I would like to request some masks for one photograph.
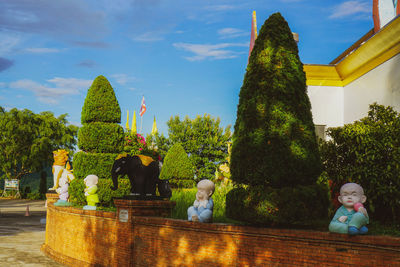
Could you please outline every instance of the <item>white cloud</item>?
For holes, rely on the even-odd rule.
[[[212,6],[208,6],[203,9],[214,11],[223,11],[235,9],[236,7],[232,5],[216,5]]]
[[[0,88],[5,87],[6,87],[6,83],[2,82],[0,82]]]
[[[244,52],[238,52],[224,49],[230,47],[245,47],[249,45],[248,43],[224,43],[212,45],[208,44],[201,44],[179,43],[174,43],[173,46],[177,48],[194,53],[195,55],[191,57],[184,57],[190,61],[196,61],[203,60],[207,58],[214,59],[227,59],[234,58],[243,53]]]
[[[356,1],[348,1],[341,3],[341,4],[334,7],[332,13],[329,17],[329,18],[333,19],[345,17],[352,15],[359,14],[366,14],[366,13],[370,14],[372,9],[372,8],[369,2],[358,0],[354,0]]]
[[[136,78],[132,76],[130,76],[126,74],[114,74],[110,76],[113,77],[117,83],[121,84],[122,85],[126,85],[126,84],[135,80],[136,80]]]
[[[92,82],[91,80],[87,80],[72,78],[66,78],[56,77],[52,79],[46,80],[49,84],[41,84],[31,80],[26,79],[17,81],[10,83],[9,87],[11,88],[27,90],[33,92],[38,99],[40,101],[45,103],[54,104],[58,103],[63,96],[68,95],[72,95],[79,94],[80,91],[86,89],[90,86]]]
[[[21,38],[16,35],[12,35],[3,33],[0,32],[0,56],[3,55],[9,54],[20,42],[21,40]]]
[[[163,34],[158,32],[147,32],[143,34],[141,34],[132,38],[134,41],[143,42],[151,42],[160,41],[164,39]]]
[[[56,53],[60,52],[60,50],[55,48],[27,48],[23,51],[30,53],[39,53],[37,54],[44,53]]]
[[[223,39],[234,38],[243,36],[250,35],[250,31],[248,32],[244,32],[243,30],[235,28],[224,28],[219,30],[218,29],[218,34],[222,40]]]

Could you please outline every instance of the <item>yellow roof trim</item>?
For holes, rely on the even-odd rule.
[[[332,86],[345,86],[381,64],[385,62],[394,56],[400,53],[400,17],[399,17],[383,28],[355,50],[335,65],[304,65],[304,70],[306,73],[307,81],[307,85]]]
[[[336,67],[333,65],[316,65],[306,64],[308,65],[304,65],[304,70],[306,74],[306,79],[307,85],[322,86],[343,86],[343,83],[341,78],[337,72]]]

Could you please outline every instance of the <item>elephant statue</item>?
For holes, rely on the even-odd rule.
[[[118,177],[121,176],[127,175],[131,184],[131,195],[144,197],[147,196],[156,196],[156,188],[157,184],[161,198],[171,198],[171,191],[168,180],[159,180],[160,169],[158,161],[154,161],[151,157],[140,155],[131,156],[125,153],[118,156],[114,162],[112,169],[112,177],[113,185],[112,190],[116,190],[118,187]]]

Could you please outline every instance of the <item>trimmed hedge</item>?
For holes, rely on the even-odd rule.
[[[78,135],[78,145],[80,149],[87,152],[98,153],[111,153],[117,151],[122,151],[123,149],[124,133],[123,129],[120,125],[112,123],[113,124],[108,123],[97,122],[93,123],[84,124],[79,130]]]
[[[88,91],[82,110],[81,117],[81,123],[99,122],[120,123],[121,121],[121,112],[119,104],[117,100],[113,89],[108,80],[104,76],[100,75],[93,82],[91,86]]]
[[[111,171],[114,160],[118,153],[122,152],[123,148],[124,138],[123,128],[119,125],[121,113],[120,108],[113,89],[107,79],[103,76],[98,76],[93,82],[92,86],[89,88],[82,111],[81,121],[83,125],[79,131],[78,136],[78,147],[85,152],[78,153],[74,160],[74,169],[76,177],[81,179],[90,174],[96,175],[100,178],[111,178]]]
[[[87,153],[82,151],[78,151],[74,156],[73,167],[74,165],[74,174],[76,178],[80,179],[84,179],[88,175],[93,174],[97,175],[101,179],[105,178],[111,179],[111,172],[113,164],[115,159],[118,155],[118,153]]]
[[[194,179],[193,166],[189,159],[189,157],[180,143],[175,143],[168,151],[164,160],[163,166],[160,175],[160,179],[170,179],[169,183],[172,187],[185,188],[192,188],[195,184]]]
[[[98,185],[98,190],[97,192],[100,202],[96,205],[104,207],[115,207],[113,202],[113,198],[118,197],[122,197],[130,194],[130,188],[131,188],[130,184],[129,179],[120,178],[118,181],[119,186],[117,190],[113,191],[111,189],[112,184],[112,180],[108,179],[99,179]],[[70,202],[78,206],[82,206],[87,205],[86,198],[84,194],[85,185],[83,179],[74,179],[71,183],[69,188]]]
[[[241,221],[245,221],[253,224],[268,225],[307,225],[316,220],[327,219],[328,213],[329,201],[328,197],[329,191],[325,185],[315,185],[287,187],[276,189],[269,187],[263,189],[260,187],[250,189],[241,187],[232,189],[226,196],[226,213],[227,217]]]

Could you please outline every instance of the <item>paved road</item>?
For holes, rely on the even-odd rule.
[[[45,224],[41,220],[45,219],[46,215],[45,201],[15,200],[0,199],[0,267],[18,266],[29,267],[60,267],[64,266],[45,256],[40,250],[40,246],[44,243],[45,237]],[[30,216],[25,216],[27,204],[29,207],[29,212]]]

